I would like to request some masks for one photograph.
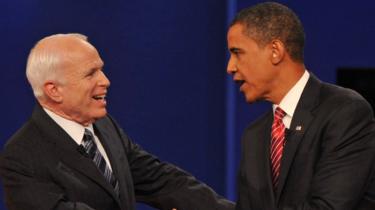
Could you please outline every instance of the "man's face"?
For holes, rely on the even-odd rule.
[[[78,123],[86,125],[106,115],[106,102],[105,97],[110,83],[102,70],[104,64],[95,48],[87,43],[80,43],[80,47],[72,52],[68,52],[67,59],[63,61],[62,69],[64,77],[63,78],[64,82],[58,86],[59,91],[62,97],[62,101],[60,105],[60,110],[67,116]]]
[[[241,24],[236,24],[229,28],[227,36],[228,47],[230,51],[230,58],[228,62],[227,73],[233,75],[233,80],[240,85],[240,90],[244,95],[247,102],[250,103],[260,100],[269,100],[270,95],[276,74],[274,69],[270,60],[270,56],[272,56],[272,51],[267,44],[265,47],[259,47],[257,43],[250,37],[244,34],[244,26]]]

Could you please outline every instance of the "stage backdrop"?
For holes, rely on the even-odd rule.
[[[25,76],[26,58],[31,47],[41,38],[50,34],[75,32],[87,35],[92,43],[96,46],[105,62],[105,72],[111,81],[108,99],[108,109],[131,137],[148,151],[187,170],[222,194],[231,199],[235,199],[235,178],[239,157],[239,149],[240,136],[244,127],[268,108],[268,104],[250,105],[245,104],[242,96],[225,72],[227,56],[226,37],[227,24],[237,10],[260,1],[228,0],[184,0],[142,1],[114,0],[110,1],[76,0],[55,1],[41,0],[2,0],[0,4],[0,38],[1,42],[0,59],[0,92],[3,99],[1,104],[0,149],[6,141],[29,117],[35,102]],[[305,26],[307,36],[306,51],[306,63],[309,70],[325,81],[335,82],[335,70],[339,67],[375,67],[374,51],[375,45],[372,37],[375,31],[375,24],[373,20],[374,4],[370,0],[348,3],[337,0],[329,1],[318,0],[309,2],[282,1],[297,12]],[[1,191],[0,210],[5,210]],[[150,208],[139,204],[139,209],[145,210]]]

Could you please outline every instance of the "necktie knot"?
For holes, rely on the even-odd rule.
[[[86,128],[85,127],[83,139],[84,142],[93,141],[94,139],[93,133],[88,129]]]
[[[95,155],[97,148],[97,147],[94,141],[94,137],[91,131],[90,130],[85,128],[84,133],[83,140],[82,144],[85,149],[86,153],[92,160]]]
[[[283,110],[279,107],[278,106],[275,110],[274,116],[274,120],[281,120],[286,114],[284,110]]]

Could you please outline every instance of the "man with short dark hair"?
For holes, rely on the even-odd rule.
[[[36,44],[29,55],[26,74],[38,102],[31,117],[17,133],[8,141],[0,158],[0,174],[4,184],[5,202],[9,210],[134,210],[136,201],[143,202],[157,208],[169,210],[173,209],[184,210],[194,209],[209,210],[233,210],[233,203],[216,194],[212,189],[196,180],[193,176],[170,164],[163,163],[129,139],[112,117],[106,114],[106,96],[110,83],[103,71],[103,62],[94,46],[87,41],[85,36],[78,34],[58,34],[44,38]]]
[[[322,82],[306,70],[303,62],[304,30],[298,17],[287,7],[278,3],[266,2],[240,11],[231,24],[227,35],[228,47],[231,53],[227,71],[240,86],[240,90],[249,104],[258,101],[268,101],[273,104],[273,108],[245,129],[242,139],[242,155],[238,183],[239,196],[236,209],[241,210],[320,210],[324,209],[341,210],[375,209],[375,201],[370,189],[371,179],[374,173],[375,147],[375,126],[372,109],[366,100],[354,91]]]

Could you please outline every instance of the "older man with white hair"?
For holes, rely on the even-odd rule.
[[[233,203],[216,194],[212,189],[196,180],[193,176],[170,164],[163,163],[130,140],[111,116],[107,115],[106,104],[106,96],[110,82],[103,72],[104,63],[96,50],[87,40],[85,36],[77,34],[57,34],[45,38],[38,42],[30,52],[26,74],[38,102],[30,119],[9,140],[0,159],[0,173],[4,186],[6,204],[9,210],[122,210],[134,210],[136,201],[143,202],[160,209],[229,210],[234,208]]]

